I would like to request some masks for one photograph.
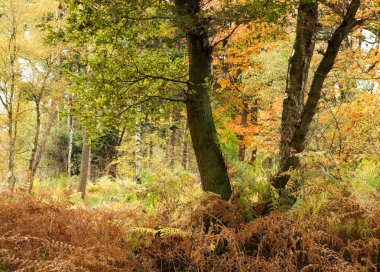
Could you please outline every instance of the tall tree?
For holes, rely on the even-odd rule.
[[[281,158],[280,163],[280,167],[281,171],[285,171],[289,170],[290,166],[298,167],[300,159],[296,156],[290,156],[292,149],[292,139],[298,123],[301,118],[301,114],[304,104],[304,92],[306,85],[312,56],[314,50],[317,31],[318,17],[318,1],[307,1],[301,0],[298,7],[298,13],[296,31],[296,37],[293,52],[289,61],[287,81],[285,92],[285,97],[283,101],[283,107],[281,131],[280,154]],[[285,185],[280,184],[280,177],[275,182],[275,187],[282,187]]]
[[[212,79],[212,47],[210,44],[209,24],[207,18],[202,16],[201,7],[201,1],[197,0],[175,0],[177,12],[180,16],[186,17],[187,20],[182,21],[180,27],[186,33],[189,61],[189,77],[188,90],[186,93],[186,105],[189,128],[202,183],[202,188],[206,191],[217,193],[225,200],[229,199],[232,191],[226,165],[218,142],[213,118],[209,93],[211,89]]]
[[[82,2],[72,1],[72,7],[66,39],[71,40],[83,46],[94,41],[92,49],[96,54],[89,61],[96,70],[91,76],[94,83],[91,89],[79,94],[79,98],[92,110],[101,111],[108,121],[119,120],[109,116],[116,111],[119,116],[134,108],[139,104],[151,102],[158,99],[168,101],[185,102],[191,137],[201,178],[202,188],[220,195],[224,199],[230,199],[231,188],[226,165],[218,141],[212,113],[210,94],[213,82],[212,65],[213,49],[219,44],[226,43],[238,26],[254,19],[263,20],[275,20],[280,9],[274,6],[276,1],[217,1],[185,0],[161,1],[141,1],[139,6],[135,6],[135,1],[116,1],[105,4],[92,0]],[[187,55],[177,50],[187,48]],[[184,37],[185,43],[178,42]],[[235,20],[237,25],[230,26]],[[151,65],[156,63],[161,65]],[[125,28],[126,23],[129,27]]]
[[[20,9],[25,10],[22,6],[23,1],[10,0],[12,1],[1,1],[2,13],[0,18],[1,42],[1,50],[3,55],[1,58],[1,69],[0,100],[3,108],[5,109],[7,118],[8,142],[8,167],[7,180],[11,190],[13,192],[16,180],[15,173],[15,150],[17,138],[17,132],[20,110],[20,100],[21,94],[18,89],[17,84],[19,82],[21,73],[20,66],[18,61],[20,57],[20,44],[24,38]]]
[[[333,67],[343,41],[352,30],[365,21],[356,19],[356,15],[361,4],[361,0],[352,0],[344,11],[339,12],[342,16],[342,20],[329,39],[326,51],[325,51],[312,80],[305,106],[303,103],[304,90],[314,46],[314,41],[317,29],[318,17],[318,5],[319,1],[306,1],[300,0],[299,13],[297,20],[297,26],[296,41],[292,58],[291,58],[286,92],[286,96],[284,100],[283,116],[282,120],[281,155],[280,165],[278,174],[273,179],[273,186],[280,189],[285,187],[290,177],[288,171],[291,169],[297,169],[300,165],[299,159],[296,154],[304,151],[306,136],[314,116],[317,110],[317,106],[320,99],[323,86],[327,76]]]

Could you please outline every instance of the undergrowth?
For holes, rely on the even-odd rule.
[[[309,272],[326,271],[377,271],[380,237],[380,215],[379,168],[371,162],[364,161],[352,167],[345,165],[320,172],[309,169],[292,176],[302,188],[292,193],[296,201],[293,207],[281,213],[280,203],[263,179],[255,185],[246,180],[247,187],[229,202],[222,201],[214,194],[200,194],[191,177],[184,173],[164,173],[160,176],[147,173],[142,185],[137,185],[127,182],[104,179],[95,184],[89,186],[88,199],[84,202],[72,196],[63,201],[39,195],[38,199],[21,196],[1,196],[0,213],[0,271],[176,271],[181,272],[194,271],[295,271]],[[276,205],[268,216],[260,216],[257,212],[257,204],[252,203],[272,197]],[[175,177],[180,177],[181,187]],[[260,189],[266,193],[259,195]]]

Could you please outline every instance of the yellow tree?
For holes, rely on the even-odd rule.
[[[41,53],[46,49],[43,44],[43,40],[38,30],[37,25],[44,16],[52,16],[54,11],[53,7],[59,5],[55,2],[42,0],[38,1],[14,0],[0,1],[1,8],[0,29],[0,48],[1,52],[0,65],[0,94],[1,110],[6,117],[5,124],[8,139],[6,147],[7,167],[7,180],[11,190],[14,190],[16,180],[15,161],[18,149],[17,147],[19,135],[20,124],[28,111],[25,105],[25,95],[28,90],[36,91],[36,86],[31,87],[34,83],[39,82],[39,90],[47,88],[41,86],[45,84],[37,74],[46,73],[45,78],[50,80],[50,75],[45,68],[43,63],[52,53]],[[27,82],[30,88],[24,87]],[[40,100],[37,105],[40,106],[41,102]]]

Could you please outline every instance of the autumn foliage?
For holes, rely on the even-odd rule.
[[[347,191],[331,187],[319,188],[329,194],[328,205],[315,206],[288,213],[275,212],[249,223],[244,223],[245,213],[240,205],[222,201],[214,196],[208,196],[192,213],[191,219],[181,226],[163,228],[163,221],[159,215],[153,220],[145,217],[145,228],[131,227],[142,223],[142,218],[136,218],[133,213],[104,210],[73,209],[57,204],[46,204],[30,199],[21,199],[13,201],[6,197],[2,197],[0,220],[0,268],[5,271],[249,271],[376,271],[377,254],[380,235],[379,225],[380,211],[378,207],[366,207],[352,200]]]

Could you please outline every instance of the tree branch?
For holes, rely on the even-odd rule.
[[[229,34],[222,39],[219,40],[212,45],[210,46],[213,48],[215,48],[218,44],[222,43],[225,44],[228,40],[238,28],[239,27],[241,26],[241,23],[238,24],[231,30]]]

